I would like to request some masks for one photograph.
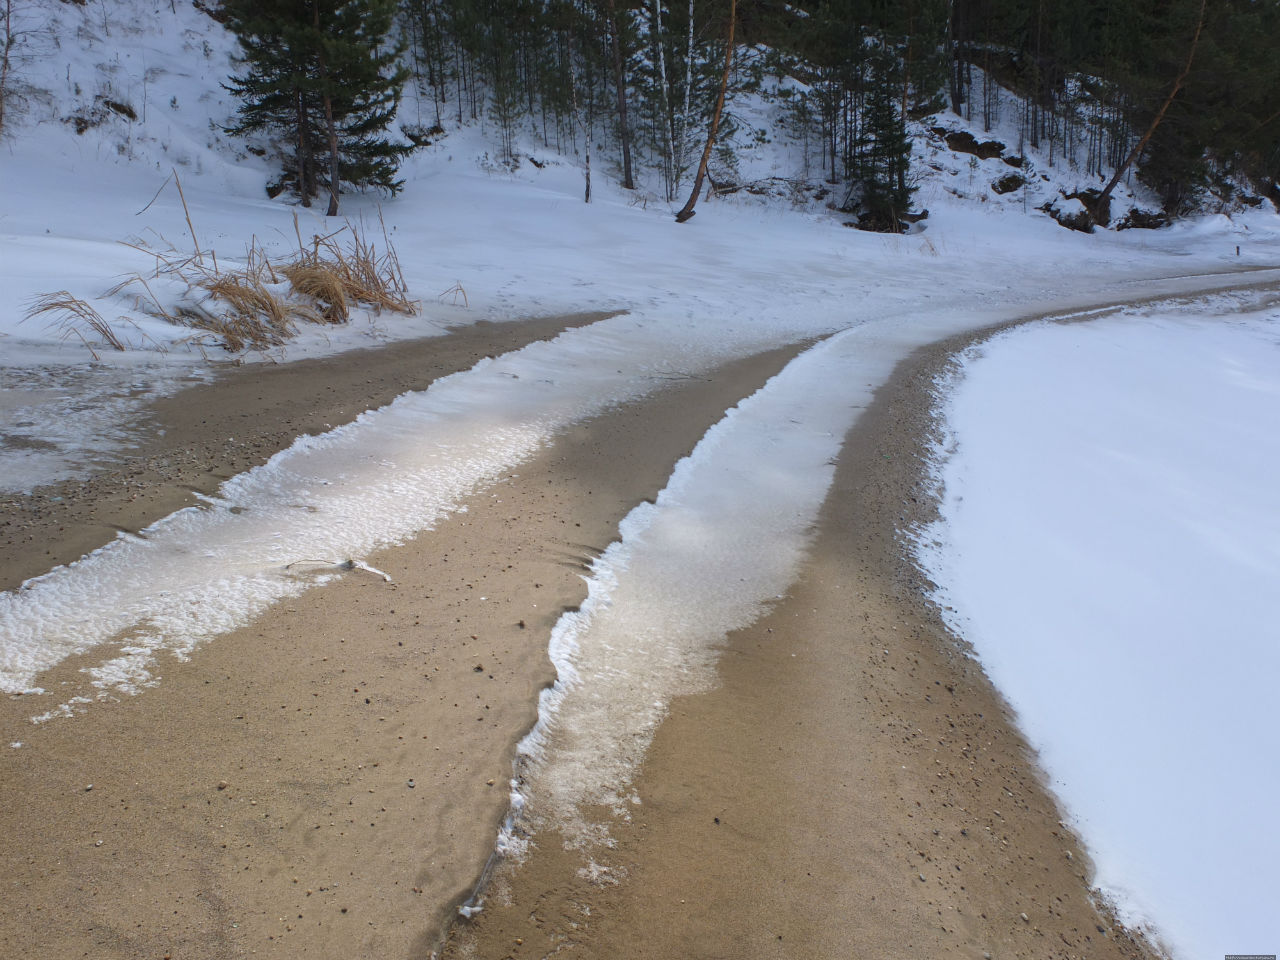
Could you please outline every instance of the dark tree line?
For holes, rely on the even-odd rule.
[[[723,15],[728,11],[705,3],[605,0],[404,0],[405,21],[420,97],[432,105],[431,125],[486,120],[494,125],[500,159],[511,160],[517,127],[537,134],[546,146],[567,153],[583,153],[589,133],[608,136],[619,181],[630,190],[639,166],[657,171],[669,200],[694,159],[695,147],[704,138],[718,80],[717,64],[722,61]]]
[[[1265,182],[1280,177],[1280,2],[1276,0],[741,0],[587,0],[222,0],[245,51],[245,67],[229,86],[244,102],[236,130],[273,129],[288,146],[288,184],[304,198],[348,184],[396,189],[395,168],[412,140],[430,139],[432,129],[479,120],[491,126],[498,159],[513,162],[517,135],[536,134],[549,149],[585,156],[594,140],[622,185],[657,181],[670,201],[698,174],[726,62],[734,64],[713,160],[705,170],[712,182],[732,176],[732,145],[744,136],[772,136],[738,124],[733,93],[750,88],[785,103],[784,124],[806,147],[804,176],[817,175],[841,186],[845,206],[886,229],[894,229],[912,201],[908,122],[947,108],[987,128],[1015,119],[1025,144],[1103,179],[1127,163],[1176,213],[1215,177],[1234,173]],[[387,130],[405,77],[418,88],[418,115],[399,118],[401,131]],[[731,9],[736,27],[733,58],[725,55]]]
[[[1024,96],[1026,138],[1033,147],[1066,146],[1077,138],[1086,141],[1085,167],[1102,178],[1121,166],[1148,129],[1153,133],[1134,162],[1138,177],[1160,195],[1168,212],[1177,213],[1216,175],[1238,173],[1259,182],[1280,178],[1280,129],[1277,125],[1280,60],[1274,54],[1280,35],[1280,4],[1266,0],[955,0],[949,33],[950,61],[948,92],[952,110],[990,125],[993,95],[984,85],[976,89],[971,79],[975,67]],[[1185,68],[1186,75],[1172,100],[1168,95]]]

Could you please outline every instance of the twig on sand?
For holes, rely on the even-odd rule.
[[[340,561],[312,559],[295,561],[286,565],[285,569],[289,569],[302,564],[318,564],[344,570],[362,570],[378,576],[388,583],[394,582],[389,574],[362,561],[352,558]]]
[[[647,378],[651,380],[713,382],[708,378],[686,373],[673,373],[671,374],[653,374]]]

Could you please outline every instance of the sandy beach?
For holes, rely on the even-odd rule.
[[[598,883],[556,836],[541,836],[527,862],[500,875],[484,913],[455,925],[446,956],[642,958],[981,957],[1149,957],[1151,948],[1125,931],[1091,895],[1087,854],[1068,829],[1008,708],[967,650],[944,629],[896,532],[922,521],[933,508],[924,478],[933,378],[947,358],[973,340],[969,335],[919,350],[900,367],[847,437],[808,561],[793,588],[765,619],[728,637],[720,662],[720,685],[710,692],[677,700],[649,751],[635,789],[641,801],[627,820],[598,811],[618,845],[594,859],[609,869],[610,882]]]
[[[1280,647],[1269,599],[1280,576],[1280,136],[1265,40],[1280,34],[1277,4],[1039,5],[1035,25],[962,7],[615,4],[484,11],[446,5],[8,0],[0,6],[0,493],[0,959],[69,960],[1011,960],[1177,960],[1276,952],[1279,842],[1259,798],[1280,793],[1280,757],[1269,740]]]
[[[14,696],[3,701],[4,741],[25,743],[0,755],[5,876],[10,879],[0,939],[6,953],[52,956],[139,957],[315,956],[346,957],[428,956],[455,908],[474,888],[504,814],[514,744],[535,719],[537,692],[552,680],[546,637],[561,611],[586,597],[582,574],[631,508],[660,490],[673,465],[734,402],[753,392],[794,355],[799,346],[734,363],[706,377],[673,382],[657,395],[574,428],[515,475],[412,543],[369,559],[395,582],[357,571],[199,650],[190,662],[161,664],[159,686],[115,703],[97,703],[81,717],[33,725],[29,718],[50,708],[52,696]],[[156,516],[137,509],[121,476],[106,476],[33,509],[10,557],[15,581],[39,571],[45,555],[69,559],[82,541],[61,544],[55,534],[76,517],[129,514],[129,526]],[[260,458],[292,439],[284,411],[307,424],[358,415],[377,356],[333,360],[304,378],[329,403],[315,408],[288,388],[276,398],[284,408],[238,442]],[[225,409],[221,394],[243,395],[234,376],[209,389],[220,396],[176,397],[157,415],[175,437],[171,410],[185,411],[189,447],[166,454],[193,466],[156,490],[153,503],[180,501],[191,475],[215,478],[242,464],[204,456],[226,430],[201,431],[204,410]],[[73,658],[40,678],[61,702],[88,686]],[[519,328],[510,344],[556,333],[564,319]],[[391,395],[431,380],[417,371],[409,382],[389,376],[383,389]],[[333,371],[356,364],[343,392]],[[51,504],[68,512],[49,521]]]
[[[930,509],[921,476],[932,376],[961,341],[936,344],[901,366],[847,438],[801,579],[763,620],[727,638],[715,690],[676,701],[640,771],[636,815],[613,823],[608,884],[580,875],[581,857],[546,834],[518,870],[502,864],[477,919],[453,922],[457,906],[473,892],[505,812],[514,745],[535,719],[537,693],[553,679],[546,642],[557,617],[586,596],[582,576],[632,507],[655,494],[708,427],[785,365],[799,346],[738,361],[571,428],[532,461],[412,542],[369,559],[392,583],[358,569],[199,649],[188,663],[162,662],[158,687],[36,726],[29,719],[86,686],[74,659],[39,678],[52,695],[5,697],[0,710],[5,742],[25,745],[0,752],[0,810],[6,890],[0,940],[5,955],[186,958],[265,957],[669,957],[1138,957],[1151,955],[1092,902],[1086,856],[1067,829],[1009,712],[976,663],[941,626],[895,534]],[[240,369],[156,405],[151,412],[164,437],[91,481],[5,500],[0,586],[6,589],[171,511],[292,442],[493,354],[594,319],[587,316],[478,327],[440,339],[285,367]]]

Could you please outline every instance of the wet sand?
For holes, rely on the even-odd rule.
[[[6,590],[57,565],[68,563],[115,538],[120,531],[135,532],[169,513],[198,502],[197,494],[212,496],[224,480],[260,464],[304,434],[317,434],[352,421],[365,411],[385,405],[406,391],[424,389],[435,379],[468,369],[481,360],[601,319],[609,314],[586,313],[536,318],[515,323],[481,322],[435,337],[285,364],[220,365],[218,377],[152,403],[137,426],[143,438],[137,448],[121,452],[118,462],[86,479],[42,487],[30,495],[0,494],[0,590]]]
[[[188,663],[162,662],[160,686],[68,719],[32,726],[29,718],[84,687],[75,662],[39,678],[51,695],[0,701],[4,740],[24,747],[0,750],[0,868],[7,883],[0,918],[0,952],[10,956],[427,958],[480,875],[505,810],[514,744],[534,720],[537,692],[552,679],[546,641],[558,615],[585,597],[582,577],[631,507],[655,494],[708,427],[784,365],[798,347],[744,360],[567,430],[549,449],[414,542],[368,559],[395,582],[355,571],[200,649]],[[809,559],[794,589],[760,622],[727,638],[716,690],[676,701],[640,772],[635,816],[611,827],[618,846],[604,856],[619,882],[602,884],[578,876],[581,859],[547,834],[521,869],[500,871],[483,914],[453,924],[445,955],[485,957],[1149,957],[1090,900],[1087,859],[1060,816],[1003,701],[928,605],[895,533],[930,510],[921,479],[931,375],[960,340],[918,352],[879,393],[846,442]],[[432,378],[421,366],[435,356],[438,377],[510,342],[554,335],[567,321],[544,320],[541,327],[495,329],[492,344],[406,346],[262,373],[253,390],[231,379],[173,397],[153,411],[168,440],[79,489],[5,503],[5,587],[171,510],[306,433],[336,424]]]
[[[704,378],[667,382],[660,393],[567,430],[548,450],[413,542],[368,559],[394,578],[391,584],[359,570],[274,609],[247,627],[198,649],[189,662],[161,661],[159,686],[115,702],[93,704],[80,716],[33,725],[29,718],[87,689],[77,661],[65,663],[38,678],[50,695],[6,697],[0,704],[3,742],[23,741],[22,749],[0,749],[0,871],[6,885],[0,920],[0,953],[9,957],[428,957],[455,909],[477,883],[505,811],[514,745],[535,720],[537,692],[553,679],[546,653],[550,631],[563,609],[585,599],[584,571],[634,505],[660,491],[673,466],[737,400],[753,392],[800,349],[799,345],[727,365]],[[224,441],[202,413],[246,400],[242,388],[222,384],[196,398],[182,394],[156,413],[169,438],[190,429],[180,454],[200,466],[201,452]],[[378,356],[326,363],[322,376],[297,374],[315,397],[335,393],[330,406],[354,417],[368,392],[361,371],[381,370]],[[68,519],[134,509],[116,484],[72,491]],[[280,445],[297,420],[240,436],[251,460]],[[40,532],[18,542],[9,575],[20,579],[41,568]],[[142,512],[183,493],[180,482],[164,478]],[[303,406],[293,417],[333,423],[333,412]],[[214,459],[203,464],[214,478],[242,461]],[[77,549],[54,536],[48,548],[63,557]],[[399,362],[403,344],[382,359]]]
[[[720,686],[710,692],[676,700],[658,733],[635,785],[640,801],[626,822],[595,810],[618,844],[612,850],[593,849],[593,871],[555,835],[538,836],[527,863],[501,870],[484,913],[455,925],[448,957],[711,958],[980,957],[1151,957],[1152,949],[1119,927],[1091,895],[1087,857],[1061,816],[1011,712],[974,659],[944,628],[897,533],[927,518],[933,508],[924,475],[933,377],[950,355],[973,339],[963,337],[918,351],[897,371],[847,437],[809,558],[792,590],[765,618],[727,638],[720,663]]]

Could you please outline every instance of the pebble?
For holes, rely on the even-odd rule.
[[[229,787],[229,783],[224,780],[220,780],[217,785],[217,789],[220,791],[227,789]]]
[[[1028,915],[1023,911],[1020,915],[1020,919],[1024,922],[1029,922]]]

